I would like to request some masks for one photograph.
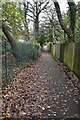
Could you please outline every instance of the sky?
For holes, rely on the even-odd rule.
[[[68,8],[66,7],[68,7],[67,2],[67,0],[58,0],[59,2],[60,8],[63,13],[63,11],[66,12]],[[76,3],[80,1],[80,0],[74,0],[75,2]]]
[[[68,9],[68,7],[67,0],[57,0],[59,3],[61,11],[62,13],[64,11],[66,13]],[[29,25],[30,29],[34,28],[32,26],[32,24]],[[80,1],[80,0],[74,0],[75,2],[76,3]],[[41,20],[43,15],[41,14],[40,14],[40,18]],[[33,0],[26,0],[31,2]],[[53,4],[52,0],[50,0],[52,3]],[[72,0],[70,0],[70,1],[71,1]]]
[[[61,11],[61,12],[65,11],[63,12],[67,12],[68,8],[67,0],[57,0],[59,3]],[[19,2],[23,1],[27,1],[32,2],[34,0],[3,0],[1,1],[8,2],[10,1],[11,3],[11,1],[15,2],[18,1],[16,2],[21,1]],[[75,2],[76,3],[80,1],[80,0],[74,0]],[[30,25],[30,28],[32,28],[32,22]],[[52,4],[53,4],[52,0],[49,0]],[[41,18],[42,15],[40,15],[40,19],[42,19],[42,16]],[[71,1],[73,0],[69,0]],[[40,0],[38,0],[38,1],[39,1]],[[56,0],[53,0],[54,1]]]

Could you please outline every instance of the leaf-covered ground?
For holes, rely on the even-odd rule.
[[[65,79],[65,75],[59,64],[53,59],[49,53],[45,52],[43,52],[41,56],[29,67],[26,68],[22,70],[12,82],[3,90],[3,109],[2,114],[3,118],[11,118],[15,119],[17,118],[21,120],[25,118],[26,119],[28,118],[33,119],[31,118],[38,120],[36,119],[43,118],[49,118],[53,119],[58,118],[73,118],[76,120],[78,117],[79,119],[79,103],[78,105],[79,97],[79,92],[78,88],[74,86],[73,82],[69,79]]]
[[[20,62],[15,59],[13,55],[9,52],[8,51],[7,58],[7,75],[8,83],[13,80],[13,79],[21,70],[23,68],[26,66],[29,66],[30,63],[28,61],[26,62]],[[5,82],[5,53],[2,58],[2,64],[3,70],[2,71],[3,81],[3,85],[4,87],[6,83]],[[31,62],[31,61],[30,60],[30,62]]]

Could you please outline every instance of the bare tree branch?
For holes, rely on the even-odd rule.
[[[44,10],[49,3],[49,0],[43,7],[40,11],[39,9],[38,15]]]
[[[27,14],[27,15],[35,20],[34,16],[32,16],[29,14]]]
[[[33,10],[35,10],[34,6],[29,2],[29,3],[31,6]]]
[[[58,2],[54,2],[54,3],[56,10],[59,21],[62,28],[65,32],[65,34],[66,32],[68,36],[71,36],[72,34],[71,30],[67,28],[62,18],[61,12]]]

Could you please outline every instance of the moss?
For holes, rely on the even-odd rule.
[[[64,61],[64,56],[65,44],[61,44],[60,47],[60,59],[63,63]]]
[[[65,45],[64,58],[64,62],[72,71],[73,69],[74,57],[75,45],[74,43],[69,43]]]
[[[75,48],[74,59],[73,70],[80,78],[80,43],[75,43]]]
[[[56,44],[55,47],[55,55],[59,60],[60,56],[60,44]]]
[[[55,46],[51,45],[51,52],[53,56],[54,51],[54,47]]]
[[[55,45],[53,45],[53,52],[52,53],[54,57],[55,55]]]

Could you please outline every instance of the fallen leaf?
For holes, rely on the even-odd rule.
[[[50,106],[47,107],[50,108]]]
[[[42,108],[43,112],[45,109],[43,106]]]

